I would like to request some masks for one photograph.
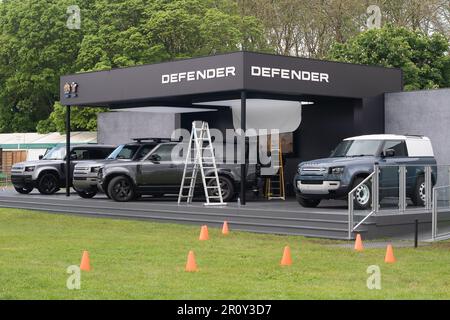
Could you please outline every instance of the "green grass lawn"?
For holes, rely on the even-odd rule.
[[[417,249],[409,248],[394,248],[398,263],[391,265],[384,264],[384,249],[367,249],[360,254],[349,249],[332,246],[338,242],[298,237],[234,232],[230,224],[231,234],[224,238],[218,229],[210,229],[210,241],[198,242],[199,227],[137,221],[99,219],[47,214],[20,210],[0,209],[0,299],[276,299],[450,299],[450,242],[443,242]],[[93,271],[82,273],[81,290],[67,290],[67,266],[79,264],[84,249],[89,250]],[[382,273],[382,290],[369,290],[366,286],[367,275],[366,270],[369,265],[379,265]],[[184,268],[189,250],[194,250],[200,271],[195,273],[185,273]],[[284,245],[290,245],[294,263],[289,267],[279,267]]]

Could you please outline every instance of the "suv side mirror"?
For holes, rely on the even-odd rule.
[[[45,157],[43,155],[39,155],[38,159],[41,160]]]
[[[386,151],[385,149],[384,156],[385,157],[394,157],[395,155],[395,150],[393,149],[387,149]]]
[[[70,154],[70,160],[77,160],[77,154]]]

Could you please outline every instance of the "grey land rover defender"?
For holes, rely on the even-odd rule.
[[[61,187],[65,186],[66,150],[66,146],[58,146],[50,150],[46,155],[41,157],[42,160],[17,163],[11,168],[11,178],[13,186],[18,193],[24,194],[28,194],[36,187],[41,194],[50,195],[56,193]],[[87,145],[80,145],[72,146],[70,154],[71,162],[71,170],[72,174],[76,164],[88,161],[102,159],[106,158],[115,148],[114,146],[89,144]]]
[[[156,138],[135,138],[133,142],[120,145],[105,159],[78,163],[75,167],[73,174],[73,186],[78,195],[83,198],[93,198],[98,193],[97,182],[98,182],[97,178],[99,169],[104,165],[108,163],[113,163],[114,160],[120,163],[131,161],[137,161],[141,160],[156,146],[160,143],[166,141],[170,141],[170,139]]]
[[[183,161],[174,161],[172,155],[174,148],[181,145],[175,141],[168,143],[161,143],[156,147],[143,159],[124,162],[112,161],[114,162],[104,164],[99,170],[98,175],[98,188],[106,192],[109,197],[115,201],[122,202],[130,201],[142,195],[150,195],[158,197],[170,194],[178,194],[182,180],[184,165]],[[219,183],[221,184],[223,200],[230,201],[236,196],[241,179],[240,174],[240,165],[232,163],[230,164],[218,164]],[[259,166],[255,164],[247,166],[247,187],[251,190],[255,190],[259,182]],[[212,169],[205,169],[205,176],[214,174]],[[203,188],[198,187],[196,190],[203,192]],[[208,183],[215,183],[214,179],[210,179]],[[199,178],[197,183],[202,183]]]
[[[400,135],[381,134],[354,137],[343,140],[332,152],[330,157],[326,158],[308,161],[299,164],[297,173],[294,179],[294,184],[298,202],[304,207],[316,207],[324,199],[347,199],[348,193],[353,189],[358,187],[355,193],[354,205],[355,209],[370,209],[372,194],[370,182],[362,184],[363,180],[373,172],[375,163],[386,168],[380,173],[380,198],[398,195],[398,166],[403,165],[407,166],[406,183],[406,194],[416,206],[424,206],[426,196],[424,166],[432,166],[432,184],[437,181],[436,163],[430,139],[422,136]]]

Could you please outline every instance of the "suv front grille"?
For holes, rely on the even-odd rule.
[[[84,175],[88,174],[90,170],[89,171],[89,167],[76,167],[74,170],[74,175]]]
[[[25,168],[24,166],[12,166],[11,171],[11,173],[23,173]]]
[[[327,168],[317,167],[305,167],[300,169],[300,174],[306,176],[321,176],[325,175],[328,171],[328,169]]]

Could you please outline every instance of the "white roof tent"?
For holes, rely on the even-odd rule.
[[[199,112],[186,115],[181,121],[182,126],[199,119],[211,122],[218,126],[247,130],[258,113],[258,105],[261,113],[263,109],[276,111],[271,118],[282,118],[285,113],[290,115],[286,118],[298,117],[298,113],[287,111],[283,106],[305,101],[312,105],[302,112],[302,135],[300,139],[302,151],[314,155],[319,150],[326,148],[337,139],[367,133],[384,133],[384,93],[403,90],[402,73],[400,69],[377,67],[282,56],[241,51],[233,53],[96,72],[83,73],[61,77],[60,86],[61,103],[69,110],[71,106],[95,107],[102,106],[114,109],[122,109],[157,107],[188,108],[216,110],[220,113],[208,114]],[[231,123],[217,123],[223,116],[223,112],[233,114]],[[245,180],[241,185],[241,203],[245,205]],[[246,165],[241,165],[241,176],[245,177]],[[70,123],[70,111],[65,122]],[[71,179],[67,174],[67,187]],[[326,137],[328,130],[331,138]],[[69,148],[70,139],[66,142]],[[337,129],[339,134],[334,133]]]

